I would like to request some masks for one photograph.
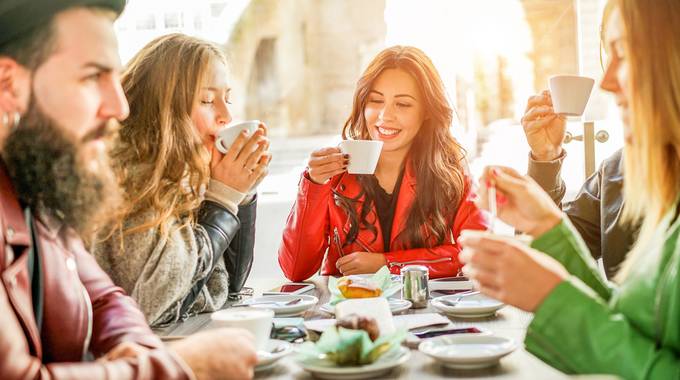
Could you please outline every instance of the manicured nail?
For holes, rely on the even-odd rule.
[[[497,199],[497,203],[501,205],[506,204],[508,200],[507,197],[502,194],[498,193],[496,197]]]
[[[343,154],[343,156],[345,159],[349,159],[350,155],[349,157],[349,154]]]

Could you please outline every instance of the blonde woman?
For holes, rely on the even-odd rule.
[[[139,304],[152,326],[172,322],[196,313],[212,311],[223,307],[229,293],[240,290],[250,270],[253,256],[256,203],[254,197],[247,195],[266,175],[270,158],[264,126],[250,137],[240,135],[225,155],[214,148],[215,133],[231,121],[226,59],[218,47],[199,39],[179,34],[173,34],[158,38],[147,45],[132,59],[122,76],[122,85],[130,104],[130,116],[124,121],[112,155],[127,200],[113,234],[95,246],[94,252],[100,264]]]
[[[601,87],[614,95],[621,111],[625,132],[625,152],[624,214],[628,221],[642,221],[641,235],[617,276],[618,287],[608,283],[600,274],[583,241],[567,218],[563,216],[548,196],[532,181],[508,169],[489,170],[485,179],[495,182],[503,201],[499,211],[502,219],[535,237],[530,249],[509,239],[482,234],[467,234],[462,238],[464,271],[476,281],[484,293],[535,314],[527,332],[525,344],[528,350],[555,367],[570,373],[608,373],[627,379],[675,379],[680,378],[680,248],[680,215],[680,45],[676,39],[680,34],[680,3],[676,0],[610,0],[606,12],[603,42],[608,52],[608,63]]]

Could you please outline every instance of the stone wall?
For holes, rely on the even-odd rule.
[[[273,135],[303,135],[339,132],[350,111],[354,86],[364,67],[383,46],[386,29],[384,19],[384,0],[252,0],[225,45],[229,57],[233,88],[233,112],[236,116],[261,119],[269,125]]]

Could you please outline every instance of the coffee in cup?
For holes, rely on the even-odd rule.
[[[274,310],[248,307],[238,307],[240,308],[225,309],[214,312],[211,316],[211,328],[221,328],[225,327],[234,328],[240,328],[250,331],[255,338],[255,344],[256,350],[264,350],[269,340],[271,332],[274,314]]]
[[[586,77],[570,75],[556,75],[549,78],[549,87],[551,94],[554,112],[566,116],[581,116],[586,108],[594,83],[594,79]]]
[[[339,145],[341,152],[349,155],[349,164],[347,170],[349,174],[374,174],[380,155],[382,148],[383,142],[379,140],[344,140]]]
[[[250,121],[245,121],[233,123],[220,130],[217,134],[216,143],[215,141],[216,147],[221,153],[226,154],[229,148],[236,139],[241,131],[245,130],[250,137],[258,128],[261,123],[259,120],[248,120]]]

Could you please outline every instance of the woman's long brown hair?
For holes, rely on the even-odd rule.
[[[412,165],[416,178],[416,194],[415,199],[409,210],[404,231],[396,239],[406,248],[428,248],[443,244],[449,237],[452,223],[465,192],[465,152],[453,137],[449,130],[453,119],[453,110],[447,99],[443,83],[439,74],[428,56],[418,48],[407,46],[394,46],[381,51],[368,66],[358,81],[354,97],[352,111],[343,128],[343,139],[370,139],[364,113],[369,94],[375,81],[385,69],[399,69],[405,71],[416,81],[424,100],[425,120],[411,147],[405,164]],[[357,175],[362,191],[354,200],[337,194],[340,204],[350,217],[351,225],[347,242],[354,242],[360,228],[370,230],[375,233],[376,229],[367,219],[376,197],[375,179],[369,175]],[[363,195],[364,197],[358,216],[355,206]]]
[[[211,63],[215,61],[226,63],[225,55],[213,44],[196,38],[180,34],[170,34],[151,41],[130,61],[122,76],[122,86],[130,104],[130,116],[124,121],[112,153],[113,163],[126,196],[124,206],[120,211],[118,228],[124,235],[157,227],[163,232],[164,221],[171,217],[187,219],[191,223],[200,204],[200,190],[209,180],[209,154],[191,119],[192,108],[197,102],[201,83]],[[125,221],[137,212],[151,210],[154,216],[138,225],[123,227]]]

